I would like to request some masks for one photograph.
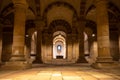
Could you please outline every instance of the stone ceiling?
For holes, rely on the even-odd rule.
[[[33,20],[37,18],[37,17],[42,15],[46,13],[45,12],[47,11],[49,12],[45,14],[47,15],[46,17],[47,17],[46,19],[48,20],[48,24],[50,24],[53,20],[58,18],[60,21],[60,19],[64,19],[65,20],[69,22],[67,23],[71,23],[72,22],[71,20],[74,16],[74,14],[77,14],[77,16],[80,16],[80,9],[84,9],[79,7],[82,5],[80,4],[81,0],[27,0],[27,1],[29,5],[29,7],[27,11],[27,19],[29,20]],[[90,6],[94,4],[94,0],[86,0],[86,4],[83,3],[84,6],[85,4],[86,18],[88,20],[92,20],[90,21],[96,22],[96,8],[95,10],[94,6]],[[114,13],[109,15],[113,15],[113,16],[117,14],[117,16],[115,16],[120,18],[120,0],[109,0],[113,5],[110,4],[108,7],[109,7],[109,10],[107,11],[111,10],[110,12]],[[1,15],[2,11],[5,11],[7,15],[8,14],[9,14],[9,10],[11,9],[12,11],[11,12],[15,11],[13,10],[12,9],[13,9],[13,5],[8,5],[11,4],[12,4],[12,0],[0,0],[0,13]],[[57,4],[57,7],[54,7],[54,6],[50,8],[49,8],[50,6],[49,5],[57,1],[60,2],[64,1],[65,3],[62,4],[62,5],[66,5],[64,6],[60,6],[61,4],[59,4]],[[67,9],[66,3],[67,3],[70,4],[71,6],[68,5],[68,7]],[[114,19],[110,20],[113,21],[114,21],[115,18],[114,16]],[[10,8],[8,8],[9,6]],[[7,10],[8,12],[6,12]],[[111,18],[113,18],[112,16]]]
[[[37,11],[36,6],[39,6],[41,9],[40,14],[42,14],[44,10],[43,9],[49,4],[55,1],[57,0],[41,0],[40,1],[38,0],[27,0],[29,4],[29,5],[34,12],[36,14],[37,14],[36,11],[37,13],[36,9]],[[79,13],[79,11],[80,7],[79,9],[80,4],[80,0],[61,0],[61,1],[65,1],[70,4],[76,9],[77,13]],[[11,3],[12,3],[12,0],[0,0],[0,12],[7,6]],[[108,0],[111,2],[119,9],[120,9],[120,0]],[[91,10],[90,13],[88,13],[87,17],[90,17],[91,20],[95,20],[95,15],[94,17],[95,13],[95,10]],[[93,5],[94,0],[85,0],[87,1],[86,4],[86,11],[91,5],[92,3]],[[32,19],[34,17],[32,11],[31,13],[29,9],[28,11],[28,15],[30,18],[30,15]],[[41,4],[40,7],[38,4]],[[40,2],[38,3],[36,4],[36,2]],[[56,1],[60,1],[59,0],[58,0]]]

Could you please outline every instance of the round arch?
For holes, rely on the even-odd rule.
[[[67,21],[59,19],[60,20],[55,20],[51,22],[49,26],[49,30],[52,30],[53,33],[57,31],[63,31],[67,33],[71,33],[72,31],[71,26]]]
[[[67,34],[62,31],[58,31],[54,33],[53,36],[54,37],[53,40],[53,59],[66,59],[66,38],[65,37],[66,35]]]
[[[78,16],[76,11],[74,7],[71,5],[65,2],[62,2],[58,1],[56,2],[55,2],[47,6],[48,7],[44,10],[43,15],[43,17],[45,17],[49,10],[54,7],[57,6],[64,6],[73,11],[74,12],[74,16]]]
[[[66,7],[73,12],[73,18],[72,16],[73,19],[71,20],[77,20],[78,18],[78,16],[77,12],[74,7],[66,2],[57,1],[55,2],[54,2],[48,5],[43,12],[42,18],[46,23],[46,27],[47,25],[47,14],[49,11],[50,10],[56,6],[62,6]]]

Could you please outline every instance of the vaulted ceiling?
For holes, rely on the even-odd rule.
[[[29,7],[27,11],[27,20],[35,20],[37,18],[41,17],[46,20],[48,25],[52,23],[52,21],[59,20],[63,20],[67,21],[71,26],[72,24],[72,20],[77,19],[76,17],[80,17],[82,15],[81,13],[85,14],[87,22],[87,24],[85,25],[90,26],[91,24],[92,28],[91,26],[92,30],[94,25],[95,27],[96,19],[96,9],[94,5],[94,0],[27,0],[27,1],[29,5]],[[3,24],[13,24],[13,20],[14,14],[13,15],[14,9],[13,5],[12,0],[0,0],[0,20],[6,23]],[[111,25],[112,26],[116,26],[113,24],[116,24],[119,20],[120,22],[120,0],[109,0],[108,7],[109,18]]]

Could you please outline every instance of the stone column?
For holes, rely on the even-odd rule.
[[[80,62],[80,63],[86,63],[87,62],[85,58],[85,52],[84,52],[84,34],[83,33],[80,34],[79,38],[81,38],[79,39],[79,61],[78,62]],[[82,31],[83,32],[83,31]]]
[[[44,23],[45,22],[41,21],[41,19],[40,19],[36,20],[35,24],[36,22],[37,35],[37,43],[36,48],[37,52],[36,50],[37,54],[36,52],[36,58],[35,62],[38,63],[42,63],[42,29],[44,25]]]
[[[12,54],[12,58],[9,60],[14,61],[19,60],[17,61],[21,60],[19,61],[24,61],[25,60],[24,53],[25,39],[25,27],[26,15],[26,11],[28,7],[26,1],[27,0],[12,0],[14,4],[15,11],[14,15],[15,13],[14,18],[14,26],[13,39]]]
[[[71,34],[68,34],[68,38],[67,36],[68,42],[66,43],[68,43],[67,47],[68,45],[67,49],[68,47],[67,56],[67,60],[71,62],[72,60],[72,56],[73,58],[72,54],[73,50],[71,49],[73,48],[72,45],[72,41],[71,36],[72,38]]]
[[[118,30],[119,38],[119,40],[118,38],[119,42],[119,63],[120,61],[120,22],[118,26],[119,32]]]
[[[106,63],[108,63],[112,62],[112,58],[110,54],[110,46],[109,31],[109,22],[108,18],[107,5],[107,0],[97,0],[95,1],[96,5],[95,3],[96,7],[96,11],[97,23],[97,35],[98,49],[98,56],[97,60],[95,64],[96,64],[95,67],[104,67],[104,63],[106,66]]]
[[[73,47],[72,52],[72,59],[75,60],[76,58],[76,54],[78,56],[77,52],[78,54],[77,49],[77,45],[76,47],[77,42],[76,35],[74,34],[72,34],[72,47],[73,45],[72,49]]]
[[[44,62],[47,63],[51,63],[52,59],[52,49],[53,51],[52,47],[53,43],[52,38],[54,36],[50,35],[52,34],[46,33],[45,40],[45,51],[47,52],[41,54],[45,54],[44,57],[45,58],[46,58]]]
[[[2,62],[1,60],[2,56],[2,28],[3,26],[0,22],[0,65]]]
[[[6,66],[6,68],[15,69],[20,69],[27,68],[29,67],[28,63],[25,58],[24,52],[25,40],[25,25],[26,17],[26,13],[28,6],[26,0],[12,0],[14,5],[15,12],[14,13],[14,25],[13,38],[12,53],[12,55],[10,61],[6,63],[7,68]]]
[[[79,34],[78,35],[79,39],[78,37],[79,41],[79,58],[77,62],[80,63],[78,62],[82,63],[86,63],[87,62],[85,58],[84,47],[84,34],[85,22],[84,17],[81,17],[79,21],[78,22],[78,30]]]
[[[71,36],[69,40],[72,38],[72,47],[71,46],[72,50],[72,57],[71,62],[77,62],[77,61],[79,57],[79,42],[77,36],[77,34],[73,33],[72,36],[72,37]],[[69,56],[69,53],[68,54]]]

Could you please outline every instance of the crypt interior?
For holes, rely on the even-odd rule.
[[[0,80],[120,80],[120,0],[0,0]]]
[[[24,69],[31,68],[32,63],[33,64],[39,64],[60,65],[75,64],[79,63],[80,64],[85,63],[89,64],[93,67],[95,68],[104,67],[111,67],[110,65],[115,63],[119,65],[120,59],[120,1],[118,0],[0,0],[0,68]]]

